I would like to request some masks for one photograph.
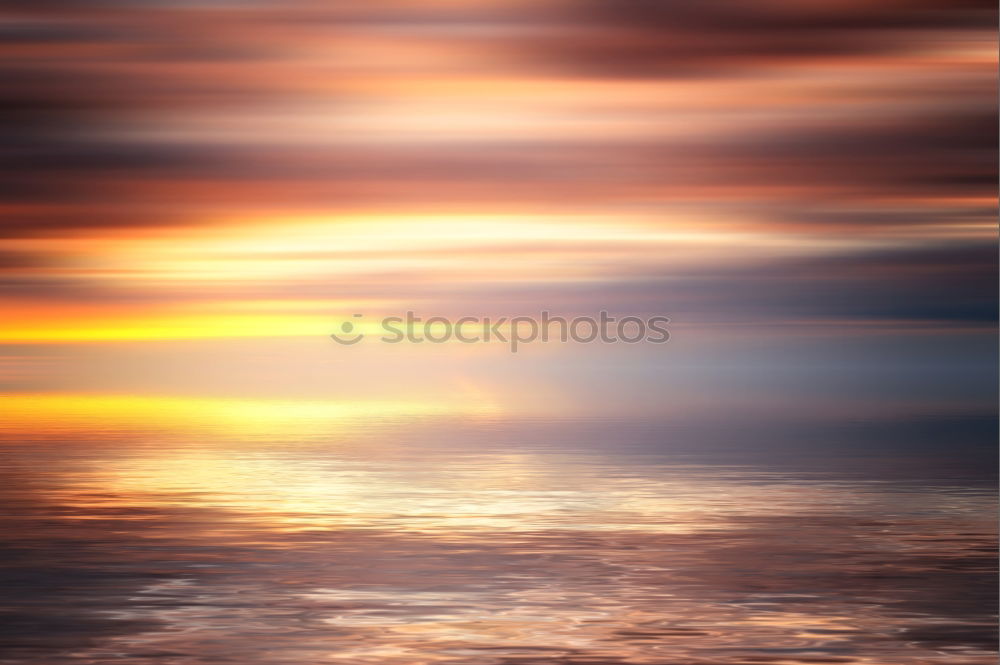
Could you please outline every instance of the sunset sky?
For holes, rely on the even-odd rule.
[[[834,414],[981,411],[994,403],[996,232],[996,51],[993,3],[948,0],[869,1],[437,0],[366,2],[16,2],[3,22],[6,153],[3,196],[0,386],[7,393],[189,399],[331,399],[459,411],[633,409],[667,412],[728,407],[779,411],[793,405]],[[669,315],[673,339],[665,346],[535,345],[514,357],[498,345],[335,346],[327,336],[355,312],[371,320],[412,310],[427,316],[595,314]]]
[[[0,664],[13,665],[980,665],[996,664],[998,308],[996,0],[10,0],[0,12],[0,135],[0,590]],[[427,318],[666,317],[667,341],[549,341],[383,342],[380,321],[410,313]]]

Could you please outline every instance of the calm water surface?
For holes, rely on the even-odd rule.
[[[988,422],[970,421],[847,425],[736,423],[715,426],[603,421],[510,421],[495,417],[423,417],[269,421],[266,427],[193,419],[169,426],[73,419],[30,428],[16,422],[1,432],[4,475],[3,663],[234,663],[521,664],[937,663],[963,665],[995,661],[995,469]]]

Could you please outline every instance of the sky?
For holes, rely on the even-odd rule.
[[[0,191],[0,390],[63,409],[71,397],[89,408],[170,410],[190,399],[225,405],[329,399],[354,409],[472,412],[819,413],[833,417],[993,412],[996,392],[996,14],[993,3],[961,0],[701,0],[437,0],[232,2],[36,1],[10,3],[3,22],[4,187]],[[514,356],[502,345],[334,345],[327,336],[357,312],[370,321],[412,310],[428,316],[597,315],[669,316],[672,339],[665,345],[534,344]]]

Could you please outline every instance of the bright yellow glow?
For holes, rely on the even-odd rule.
[[[162,289],[196,288],[198,284],[290,282],[328,277],[333,288],[343,280],[353,284],[364,275],[403,274],[422,280],[490,282],[517,279],[539,282],[588,279],[639,264],[661,265],[667,252],[673,265],[698,263],[710,258],[731,260],[877,246],[889,240],[875,236],[823,238],[810,234],[744,228],[745,220],[735,221],[702,213],[697,216],[659,218],[598,215],[502,215],[498,214],[402,215],[377,214],[328,216],[295,215],[245,218],[199,227],[149,229],[124,237],[95,234],[76,237],[13,239],[4,243],[5,250],[31,252],[42,251],[62,256],[59,276],[112,284],[127,290],[143,287]]]
[[[331,316],[290,314],[272,315],[228,314],[199,314],[145,315],[141,313],[133,315],[103,316],[99,314],[89,316],[38,318],[12,322],[0,330],[0,342],[46,342],[186,339],[232,337],[262,337],[320,335],[333,330],[339,319]]]
[[[0,422],[1,429],[35,431],[42,422],[48,428],[85,428],[98,424],[102,427],[141,428],[150,426],[175,428],[217,426],[229,434],[248,434],[294,422],[298,430],[359,418],[389,418],[434,415],[451,415],[484,416],[499,413],[501,408],[482,392],[461,401],[408,401],[265,399],[237,399],[126,395],[50,394],[18,394],[3,397]]]

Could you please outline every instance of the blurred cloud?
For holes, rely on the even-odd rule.
[[[0,80],[4,145],[0,167],[0,308],[9,324],[4,339],[21,343],[236,336],[325,335],[332,316],[354,311],[531,312],[545,309],[665,312],[684,325],[879,326],[906,337],[915,326],[980,335],[992,329],[996,313],[995,6],[968,0],[685,2],[669,0],[427,0],[372,3],[288,2],[8,2]]]

